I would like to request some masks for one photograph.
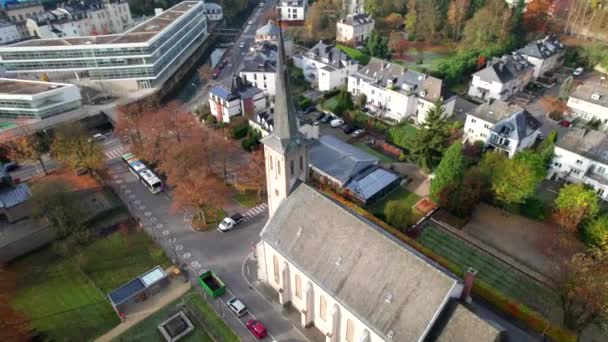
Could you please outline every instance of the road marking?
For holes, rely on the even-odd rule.
[[[164,227],[163,224],[158,224],[157,223],[156,228],[160,230],[161,229]]]
[[[183,254],[183,258],[187,259],[191,257],[191,253],[188,252]]]
[[[155,217],[151,217],[150,220],[152,222],[157,222],[158,219]]]
[[[125,152],[124,147],[121,145],[105,151],[104,154],[105,154],[107,159],[109,160],[114,159],[120,157],[125,154]]]
[[[149,217],[150,216],[153,214],[150,212],[145,212],[144,215]]]
[[[162,233],[162,235],[167,236],[171,233],[170,232],[169,230],[164,230]]]
[[[175,248],[176,251],[178,251],[182,250],[184,246],[182,245],[176,245]]]
[[[145,210],[146,208],[146,206],[142,205],[140,206],[139,207],[140,210]]]

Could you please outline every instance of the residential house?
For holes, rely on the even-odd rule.
[[[258,280],[275,291],[274,296],[283,307],[292,307],[298,316],[302,327],[318,330],[327,342],[423,341],[428,336],[446,331],[452,341],[500,341],[499,332],[492,334],[485,321],[473,321],[469,316],[476,316],[467,309],[456,314],[447,311],[461,298],[469,296],[468,289],[472,288],[472,276],[467,276],[466,286],[455,276],[387,232],[336,201],[309,186],[306,167],[310,142],[298,132],[293,103],[283,95],[289,94],[289,85],[283,61],[282,46],[279,42],[277,97],[274,132],[263,139],[270,218],[260,234],[261,239],[255,247]],[[438,318],[444,315],[454,317],[456,327],[451,328]]]
[[[303,24],[304,22],[307,9],[307,5],[308,1],[304,0],[279,0],[277,4],[277,9],[280,20],[287,22],[291,24]]]
[[[471,112],[467,114],[464,129],[464,136],[465,140],[470,142],[481,141],[485,143],[487,149],[500,151],[512,157],[518,152],[532,146],[540,135],[540,129],[541,123],[523,108],[517,105],[508,103],[501,101],[496,101],[491,103],[485,103],[476,108]]]
[[[353,59],[332,44],[326,44],[320,40],[314,47],[304,54],[298,54],[294,56],[294,65],[302,69],[306,80],[322,91],[328,91],[340,87],[347,81],[348,77],[356,73],[358,69],[358,62]]]
[[[205,13],[207,17],[208,20],[213,21],[221,21],[223,18],[223,10],[221,6],[219,4],[212,2],[205,1]]]
[[[517,53],[513,53],[510,55],[505,55],[500,58],[493,57],[486,67],[474,73],[468,92],[468,95],[483,101],[496,100],[501,100],[505,101],[518,92],[523,90],[526,85],[531,81],[534,73],[534,65],[524,57]]]
[[[17,2],[9,1],[1,1],[1,10],[5,18],[10,22],[15,24],[19,34],[20,40],[29,39],[31,36],[25,24],[27,19],[38,13],[43,13],[45,10],[40,0],[33,0],[31,1],[21,1]]]
[[[361,44],[369,37],[375,26],[375,20],[369,15],[361,13],[362,14],[348,14],[345,19],[340,19],[336,24],[336,39],[338,42],[349,43],[355,45]]]
[[[545,38],[531,42],[524,47],[516,51],[519,54],[528,60],[534,67],[533,77],[536,78],[542,76],[546,73],[554,70],[563,65],[565,52],[565,47],[555,35],[548,35]]]
[[[366,106],[373,115],[394,122],[400,122],[410,117],[421,123],[425,121],[427,112],[434,107],[436,101],[442,100],[444,110],[447,116],[452,115],[456,97],[446,95],[442,88],[442,80],[423,73],[407,69],[400,65],[376,58],[372,58],[366,66],[348,78],[348,91],[354,96],[365,96],[367,102]]]
[[[13,223],[30,215],[31,209],[27,202],[31,196],[31,192],[27,184],[24,183],[14,184],[12,178],[5,171],[0,171],[0,214],[4,219],[10,223]]]
[[[226,87],[218,83],[210,91],[209,98],[209,102],[211,113],[218,121],[228,123],[233,117],[243,115],[249,116],[261,111],[265,110],[267,106],[266,99],[262,90],[252,86],[248,83],[243,81],[240,77],[237,76],[232,79],[231,87]]]
[[[584,183],[595,189],[598,195],[604,200],[608,200],[608,137],[604,132],[574,128],[568,131],[564,136],[558,138],[554,150],[554,154],[549,171],[548,178],[555,180],[561,180],[572,183]]]
[[[265,25],[257,29],[255,37],[255,43],[259,43],[268,42],[278,45],[278,41],[279,33],[280,28],[276,25],[274,21],[270,20]],[[289,37],[284,37],[284,45],[287,58],[293,56],[293,47],[294,45],[293,40]]]
[[[570,95],[567,104],[572,115],[586,121],[600,121],[602,125],[606,125],[608,122],[608,84],[605,78],[598,80],[589,80],[575,88]]]
[[[239,76],[243,78],[245,81],[250,82],[253,86],[263,90],[265,94],[272,96],[276,94],[275,86],[276,80],[276,72],[277,46],[268,42],[261,42],[253,46],[243,59],[242,67],[239,72]]]

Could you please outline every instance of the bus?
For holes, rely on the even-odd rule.
[[[161,180],[154,174],[148,169],[143,170],[139,172],[139,177],[141,181],[148,189],[148,190],[154,194],[158,193],[162,191],[163,191],[163,186]]]
[[[146,168],[145,164],[138,159],[131,153],[126,154],[121,157],[123,161],[127,166],[130,172],[131,172],[138,177],[139,177],[139,173]]]

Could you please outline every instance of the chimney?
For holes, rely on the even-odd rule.
[[[466,302],[469,303],[471,302],[471,294],[474,283],[474,281],[475,277],[478,272],[477,270],[471,267],[469,267],[466,271],[463,278],[464,283],[463,288],[461,295],[461,300]]]

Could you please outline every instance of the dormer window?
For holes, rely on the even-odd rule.
[[[596,100],[596,101],[600,99],[601,95],[600,97],[600,94],[595,93],[591,95],[592,100]]]

